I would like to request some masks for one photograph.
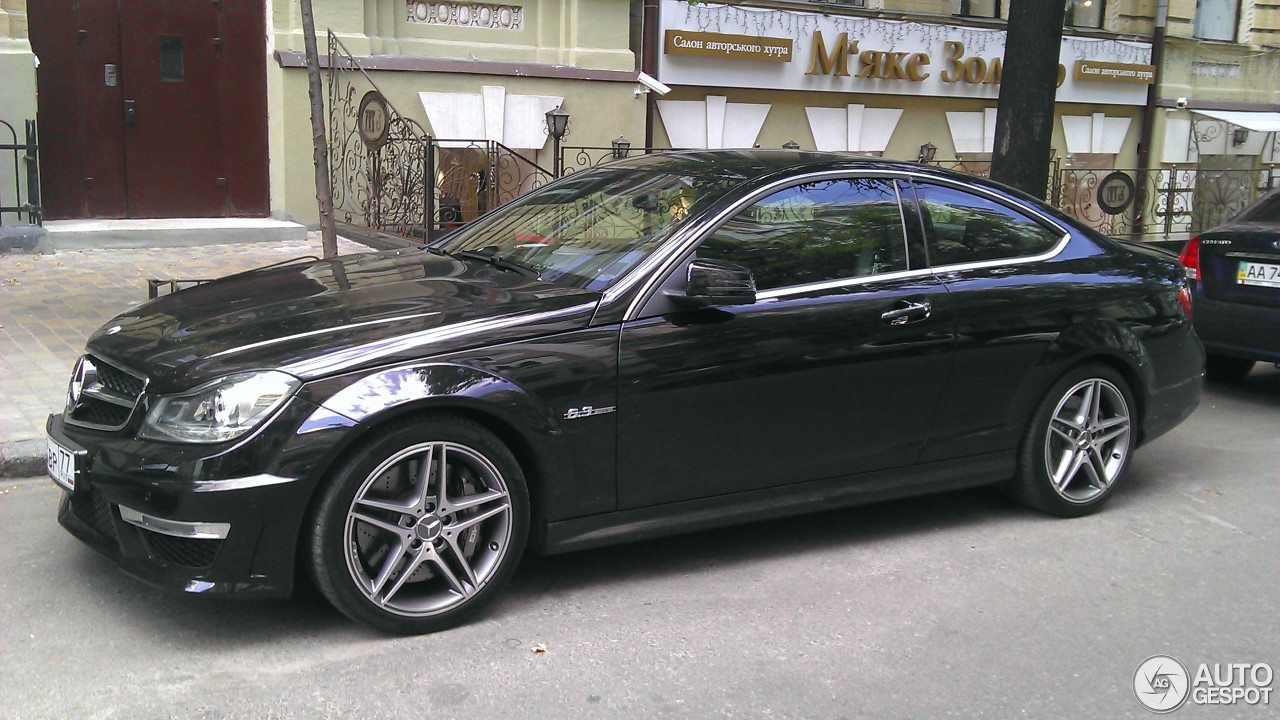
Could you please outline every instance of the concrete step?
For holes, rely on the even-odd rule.
[[[305,226],[293,222],[268,218],[179,218],[175,219],[101,219],[46,221],[43,226],[48,232],[46,244],[54,250],[73,250],[107,248],[190,247],[206,245],[258,242],[305,241],[307,234]]]

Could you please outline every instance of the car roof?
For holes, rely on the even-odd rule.
[[[847,152],[752,148],[748,149],[687,150],[659,151],[641,155],[636,155],[608,164],[613,167],[624,166],[659,168],[672,172],[704,173],[718,171],[750,178],[783,174],[831,170],[894,171],[933,176],[986,186],[1007,192],[1011,189],[981,177],[919,163],[893,160]]]

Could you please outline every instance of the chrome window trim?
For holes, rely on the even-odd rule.
[[[939,274],[1043,261],[1054,258],[1066,248],[1071,238],[1070,231],[1054,219],[1033,207],[1013,206],[1001,195],[989,189],[950,178],[897,169],[847,169],[825,170],[776,180],[760,188],[712,217],[703,227],[710,229],[699,232],[692,228],[681,229],[685,236],[674,239],[665,247],[653,253],[618,283],[606,290],[602,298],[603,303],[614,301],[629,288],[642,281],[642,285],[624,313],[622,323],[634,320],[657,287],[684,254],[730,218],[763,197],[792,184],[848,177],[863,177],[904,178],[913,184],[917,181],[948,186],[989,200],[1003,207],[1027,216],[1063,234],[1059,242],[1049,250],[1037,255],[934,266],[930,260],[927,268],[872,276],[853,277],[798,286],[771,289],[757,294],[757,299],[774,299],[790,295],[858,284],[878,280],[902,278],[916,275]],[[895,193],[899,193],[899,204],[905,245],[910,253],[900,195],[895,183]]]
[[[757,300],[770,300],[850,286],[918,277],[926,277],[934,274],[927,268],[923,269],[900,271],[870,275],[866,275],[820,282],[776,288],[756,293]]]

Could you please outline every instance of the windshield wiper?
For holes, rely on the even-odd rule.
[[[451,253],[451,256],[480,260],[491,264],[498,268],[516,272],[525,276],[535,278],[539,278],[540,272],[534,267],[512,259],[504,257],[499,253],[496,246],[489,246],[481,249],[458,251]]]

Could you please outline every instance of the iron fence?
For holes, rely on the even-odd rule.
[[[0,143],[0,158],[12,152],[12,163],[0,160],[0,225],[5,225],[5,214],[16,216],[18,224],[24,223],[31,225],[42,225],[42,217],[39,182],[37,126],[35,120],[26,120],[23,142],[18,142],[18,135],[14,127],[6,121],[0,120],[0,141],[8,140]],[[3,132],[7,130],[7,139]]]
[[[404,116],[382,98],[377,86],[336,37],[329,35],[328,112],[336,220],[343,224],[426,242],[555,179],[628,155],[661,152],[667,149],[611,146],[554,146],[553,173],[538,164],[535,151],[515,150],[492,140],[434,138],[416,121]],[[1109,236],[1157,239],[1197,232],[1223,222],[1262,192],[1280,185],[1280,164],[1267,164],[1257,169],[1221,169],[1176,166],[1146,171],[1063,167],[1062,158],[1052,159],[1045,194],[1052,206]],[[377,94],[385,110],[385,132],[375,144],[361,134],[361,112],[371,91]],[[991,160],[932,160],[931,165],[989,178]],[[34,157],[34,139],[26,145],[4,145],[0,149],[21,148]],[[39,218],[38,202],[20,207]],[[38,199],[38,185],[33,184],[30,196]]]

